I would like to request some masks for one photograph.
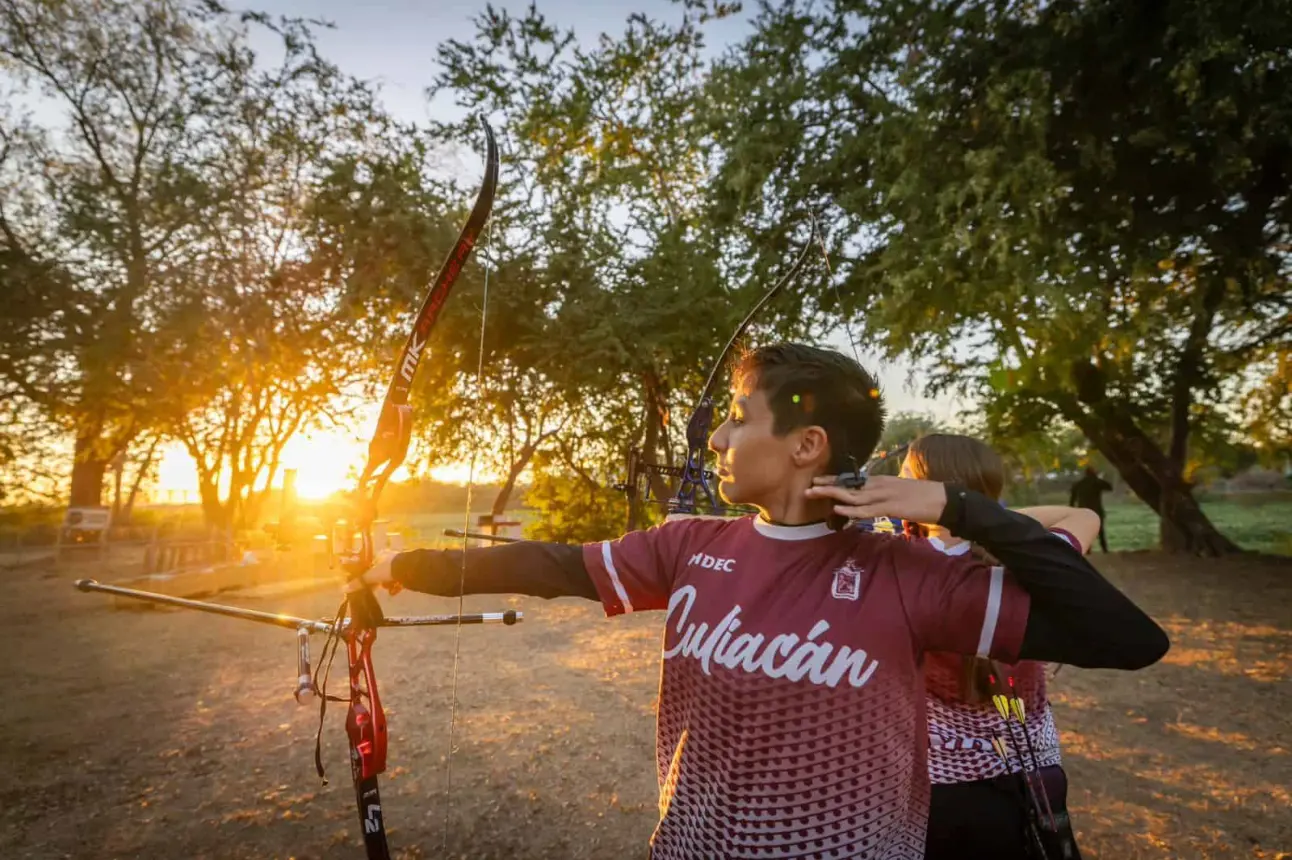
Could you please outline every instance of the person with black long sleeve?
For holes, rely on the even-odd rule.
[[[1069,507],[1078,507],[1090,510],[1097,514],[1099,518],[1098,539],[1103,552],[1107,554],[1108,550],[1104,524],[1106,517],[1103,504],[1103,493],[1112,491],[1112,484],[1101,478],[1093,467],[1086,466],[1083,477],[1072,485],[1070,492]]]
[[[352,587],[394,585],[432,594],[517,593],[542,597],[577,596],[601,602],[608,616],[651,610],[665,611],[657,727],[660,820],[651,839],[651,858],[853,858],[915,860],[923,855],[929,800],[923,654],[932,650],[1011,661],[1034,659],[1091,667],[1138,669],[1158,661],[1170,647],[1162,629],[1098,573],[1081,554],[1037,522],[956,485],[888,477],[871,478],[861,489],[814,485],[814,479],[868,459],[882,431],[884,410],[877,383],[860,365],[835,351],[781,343],[749,352],[736,366],[729,415],[710,437],[723,499],[755,506],[759,513],[735,518],[689,517],[584,546],[528,542],[462,551],[415,551],[385,556]],[[832,530],[831,514],[935,522],[992,553],[1000,566],[853,529]]]

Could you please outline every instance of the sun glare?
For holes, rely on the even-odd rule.
[[[346,432],[326,432],[296,437],[288,443],[283,452],[283,470],[296,469],[296,491],[299,499],[322,500],[339,491],[350,489],[356,480],[358,471],[362,469],[367,447]],[[282,478],[281,474],[274,483],[281,487]]]
[[[466,485],[472,476],[469,463],[455,463],[429,469],[429,476],[432,480],[442,483],[449,484]],[[477,469],[474,478],[476,483],[482,482],[486,477]]]
[[[286,470],[294,470],[297,497],[307,500],[324,500],[336,492],[351,490],[364,463],[367,447],[351,433],[339,430],[301,435],[289,442],[283,451],[281,465],[272,483],[272,490],[281,489]],[[194,503],[199,500],[196,467],[193,460],[180,444],[171,444],[164,449],[159,465],[158,482],[152,494],[155,504]],[[429,478],[440,483],[466,485],[472,476],[469,463],[450,463],[429,470]],[[477,467],[474,477],[476,484],[498,479]],[[393,474],[393,481],[407,481],[409,474],[405,464]]]
[[[349,489],[353,484],[358,471],[362,468],[366,447],[344,431],[297,436],[284,448],[280,467],[272,482],[272,489],[281,489],[286,471],[296,470],[296,491],[299,498],[313,500],[325,499],[338,491]],[[158,504],[190,503],[198,500],[198,482],[196,465],[183,446],[172,444],[163,449],[158,469],[158,479],[152,495]],[[395,474],[397,480],[407,475],[401,470]]]

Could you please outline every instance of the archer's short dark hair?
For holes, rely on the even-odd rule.
[[[817,425],[826,431],[830,446],[829,470],[834,474],[853,469],[853,459],[859,468],[869,460],[883,432],[886,414],[882,393],[876,378],[852,359],[836,351],[795,343],[779,343],[751,350],[740,357],[733,371],[734,378],[741,379],[753,373],[757,390],[762,391],[769,402],[774,418],[773,431],[779,436],[799,427]]]

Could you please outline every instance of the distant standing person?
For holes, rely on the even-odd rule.
[[[1100,525],[1098,537],[1101,548],[1104,553],[1108,552],[1104,526],[1105,514],[1102,498],[1103,492],[1111,492],[1113,488],[1111,484],[1100,477],[1093,467],[1087,466],[1083,477],[1073,484],[1070,493],[1069,506],[1089,509],[1098,514],[1100,519]]]

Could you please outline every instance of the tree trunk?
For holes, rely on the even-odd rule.
[[[125,462],[123,453],[111,464],[114,476],[113,486],[112,519],[114,525],[121,525],[123,475]]]
[[[206,476],[199,476],[199,490],[204,522],[209,529],[223,530],[228,528],[231,523],[231,515],[230,506],[222,503],[219,496],[218,478],[210,478]]]
[[[531,461],[538,449],[538,445],[534,443],[528,443],[522,447],[518,458],[510,464],[508,476],[506,480],[496,496],[491,509],[491,516],[493,521],[497,521],[504,515],[519,476]]]
[[[121,524],[128,524],[131,520],[134,506],[141,488],[148,475],[157,449],[160,443],[161,438],[153,438],[147,452],[138,467],[127,498],[122,508],[121,517]]]
[[[1160,519],[1161,549],[1168,552],[1183,552],[1212,557],[1242,551],[1239,547],[1219,532],[1202,510],[1192,495],[1192,485],[1173,479],[1169,458],[1154,441],[1144,433],[1125,409],[1101,397],[1090,400],[1083,396],[1088,408],[1069,395],[1058,395],[1055,400],[1063,415],[1079,427],[1089,440],[1118,472],[1132,492],[1157,513]]]
[[[663,429],[667,422],[667,399],[657,375],[652,371],[645,374],[643,380],[645,400],[645,436],[642,447],[643,461],[653,465],[659,465],[659,451]],[[667,484],[662,476],[652,474],[649,478],[649,495],[657,500],[664,500],[669,492]],[[669,464],[671,459],[666,455],[665,462]]]
[[[77,435],[74,447],[74,458],[69,496],[69,507],[98,507],[102,505],[102,495],[105,474],[108,466],[108,459],[97,454],[99,446],[97,435],[92,436],[87,433]]]
[[[1191,428],[1190,415],[1194,388],[1202,384],[1203,356],[1216,311],[1226,289],[1222,277],[1211,277],[1198,300],[1198,307],[1176,365],[1171,387],[1170,444],[1162,486],[1162,505],[1160,509],[1159,536],[1161,547],[1167,552],[1188,551],[1206,555],[1215,555],[1239,550],[1212,527],[1192,496],[1192,483],[1184,476]]]
[[[1171,502],[1171,516],[1159,518],[1159,537],[1163,551],[1171,552],[1184,552],[1207,557],[1217,557],[1227,554],[1241,552],[1241,548],[1218,531],[1206,516],[1189,488],[1185,487]]]

